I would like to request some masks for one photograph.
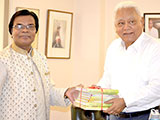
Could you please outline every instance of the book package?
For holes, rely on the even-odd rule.
[[[75,101],[73,105],[77,107],[81,108],[85,110],[105,110],[113,104],[106,104],[103,102],[110,100],[110,99],[118,97],[118,90],[112,89],[105,89],[96,87],[82,88],[79,87],[75,88],[79,91],[79,95],[77,99]]]

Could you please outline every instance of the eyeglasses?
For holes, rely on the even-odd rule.
[[[26,28],[27,29],[31,31],[35,30],[35,25],[31,24],[32,25],[25,25],[19,24],[12,27],[18,30],[22,30]]]

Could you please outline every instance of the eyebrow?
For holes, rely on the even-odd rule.
[[[18,23],[15,25],[23,25],[25,24]],[[34,25],[32,22],[31,24],[27,24],[30,25]]]

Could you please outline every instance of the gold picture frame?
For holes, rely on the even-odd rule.
[[[39,18],[40,11],[41,10],[32,8],[20,7],[16,7],[16,11],[17,11],[21,10],[26,9],[35,13],[38,17]],[[38,49],[38,43],[39,31],[36,33],[35,39],[32,44],[32,47]]]
[[[47,58],[52,59],[70,59],[71,53],[71,43],[72,31],[73,13],[71,12],[67,12],[63,11],[53,10],[50,9],[46,12],[48,12],[47,19],[47,26],[46,43],[45,54]]]

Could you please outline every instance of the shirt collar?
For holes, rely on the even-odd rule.
[[[141,47],[141,43],[143,42],[144,32],[142,32],[142,33],[139,37],[133,44],[128,47],[128,49],[132,48],[137,52]],[[125,48],[126,49],[124,41],[122,40],[121,44],[123,48]]]
[[[17,52],[24,55],[28,55],[28,54],[32,56],[34,55],[34,52],[32,46],[29,52],[19,47],[14,43],[12,43],[11,48]]]

